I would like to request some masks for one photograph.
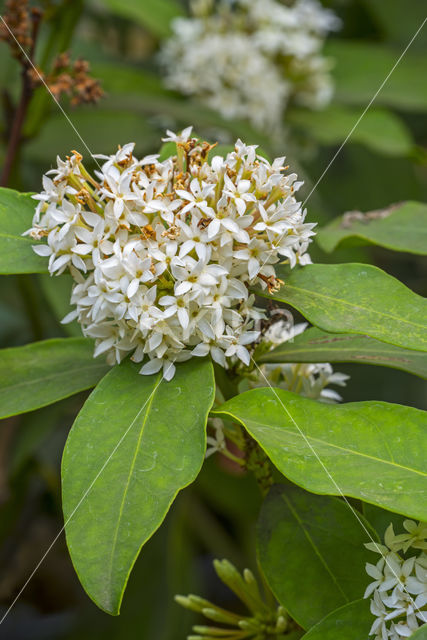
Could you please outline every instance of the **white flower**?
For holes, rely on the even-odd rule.
[[[64,162],[59,161],[55,179],[44,179],[30,235],[47,243],[35,246],[35,252],[49,259],[49,273],[70,272],[75,281],[71,301],[77,307],[64,321],[77,318],[85,335],[95,339],[95,355],[104,354],[112,365],[130,353],[134,362],[142,362],[141,374],[162,372],[168,380],[173,376],[176,362],[210,354],[217,363],[227,367],[239,361],[249,365],[250,349],[260,333],[252,326],[264,313],[254,307],[254,296],[248,294],[248,285],[278,286],[273,265],[285,257],[291,265],[307,260],[305,251],[313,234],[295,194],[299,186],[295,174],[283,174],[283,157],[271,163],[256,154],[256,148],[237,141],[235,149],[224,158],[207,159],[208,143],[192,138],[189,126],[178,136],[169,131],[166,140],[176,143],[178,153],[161,162],[156,154],[140,160],[133,156],[134,143],[124,145],[112,156],[103,156],[105,162],[94,178],[84,168],[81,156],[76,153]],[[282,235],[289,232],[292,242],[283,244]]]
[[[173,36],[164,44],[160,58],[165,70],[167,86],[197,97],[210,107],[217,110],[226,118],[248,118],[255,126],[274,131],[279,129],[283,113],[289,100],[294,100],[312,108],[322,107],[331,99],[332,85],[329,70],[331,63],[320,54],[328,32],[338,29],[340,23],[336,16],[315,0],[294,0],[290,6],[277,0],[221,0],[217,3],[210,3],[201,10],[198,5],[194,8],[192,17],[176,19],[172,24]],[[169,131],[169,137],[164,140],[180,142]],[[237,205],[243,210],[243,203]]]
[[[412,556],[405,559],[398,555],[397,551],[403,549],[407,552],[410,547],[417,549],[424,549],[427,541],[427,525],[423,523],[416,523],[410,520],[405,520],[404,526],[408,534],[395,535],[392,524],[387,528],[385,535],[385,544],[369,543],[364,545],[370,550],[381,554],[381,558],[375,566],[367,562],[366,571],[374,580],[366,589],[364,597],[374,596],[371,600],[371,612],[376,618],[371,628],[370,635],[375,635],[375,640],[397,639],[410,637],[423,624],[427,623],[427,554],[421,550],[418,556]]]

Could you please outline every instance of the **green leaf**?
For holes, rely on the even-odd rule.
[[[425,624],[419,629],[414,633],[411,636],[412,640],[427,640],[427,624]]]
[[[390,524],[393,524],[395,533],[400,533],[404,531],[403,524],[405,520],[405,516],[387,511],[371,504],[363,503],[363,513],[365,517],[374,528],[378,534],[381,541],[383,541],[386,530]]]
[[[385,342],[420,351],[427,351],[427,299],[415,294],[399,281],[376,267],[365,264],[318,264],[308,265],[290,273],[288,268],[279,266],[276,270],[277,276],[286,282],[276,294],[270,294],[265,291],[255,290],[260,295],[286,303],[297,309],[313,324],[324,330],[334,333],[348,333],[365,334]]]
[[[349,244],[349,240],[354,244],[355,239],[360,244],[375,244],[389,249],[423,255],[427,255],[427,204],[410,201],[396,205],[383,210],[370,212],[363,214],[359,212],[351,212],[337,218],[317,232],[316,239],[322,249],[329,253],[335,250],[337,246]]]
[[[162,381],[161,375],[145,376],[138,375],[138,367],[128,360],[113,369],[100,383],[84,405],[73,426],[65,447],[62,465],[63,503],[67,541],[73,563],[85,590],[99,607],[111,614],[118,614],[129,574],[142,546],[159,527],[178,491],[195,479],[202,465],[206,446],[205,430],[208,412],[214,400],[213,368],[210,361],[194,359],[177,366],[176,374],[171,382]]]
[[[391,367],[412,373],[427,380],[427,353],[410,349],[405,349],[379,341],[368,336],[360,336],[356,334],[334,334],[312,327],[297,336],[291,341],[285,342],[256,359],[258,363],[304,362],[308,363],[325,362],[350,362]]]
[[[31,227],[36,204],[29,193],[22,193],[6,188],[0,188],[0,274],[42,273],[47,272],[47,260],[35,254],[31,247],[37,243],[27,236],[23,237],[22,233]]]
[[[293,482],[314,493],[350,496],[420,520],[427,520],[427,461],[426,412],[413,408],[377,401],[358,402],[339,405],[328,405],[276,388],[258,388],[246,392],[226,402],[212,413],[240,422],[261,446],[279,471]]]
[[[159,37],[164,37],[170,35],[170,22],[175,18],[182,15],[182,9],[176,0],[142,0],[127,0],[125,3],[120,0],[103,0],[104,4],[114,13],[123,17],[139,23],[145,26],[154,34]]]
[[[58,322],[61,322],[65,316],[73,310],[73,308],[70,302],[71,296],[71,292],[74,281],[69,273],[62,273],[64,274],[52,276],[45,274],[39,276],[39,281],[42,291],[48,302]],[[81,328],[77,320],[75,320],[66,324],[62,325],[64,332],[74,337],[81,337],[82,333]]]
[[[303,628],[308,629],[332,611],[362,596],[368,582],[365,566],[372,554],[364,548],[364,543],[378,540],[375,532],[360,514],[354,513],[344,501],[326,496],[315,496],[293,485],[276,485],[270,492],[262,507],[257,530],[258,553],[262,569],[273,592],[280,603]]]
[[[344,606],[334,611],[313,627],[303,636],[303,640],[367,640],[370,629],[375,619],[370,612],[370,605],[369,600],[364,600],[360,599]]]
[[[415,144],[410,131],[399,117],[391,112],[384,109],[370,109],[354,130],[349,139],[349,143],[360,143],[377,152],[392,156],[405,156],[410,154]],[[337,105],[333,105],[320,111],[296,109],[288,113],[287,118],[289,122],[303,131],[305,135],[311,136],[320,143],[326,145],[334,145],[342,143],[346,138],[360,117],[360,109]]]
[[[28,345],[0,350],[0,419],[34,410],[53,403],[94,386],[110,369],[102,358],[95,360],[93,356],[93,342],[85,338],[61,338],[36,342]]]
[[[335,100],[350,104],[365,106],[373,97],[386,77],[392,70],[402,52],[401,48],[394,48],[383,45],[351,40],[341,40],[335,39],[328,42],[325,48],[325,54],[334,59],[333,75],[335,82]],[[427,84],[419,81],[424,74],[427,62],[425,53],[416,53],[412,51],[408,51],[395,68],[375,99],[375,105],[386,105],[410,111],[422,111],[427,109]]]

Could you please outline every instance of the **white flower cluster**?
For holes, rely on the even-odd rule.
[[[44,191],[35,197],[39,202],[29,234],[36,239],[46,238],[47,243],[33,247],[37,254],[49,257],[49,272],[57,275],[68,269],[75,281],[71,301],[77,307],[66,320],[77,318],[85,335],[96,339],[95,356],[105,352],[109,363],[118,362],[131,351],[133,361],[144,363],[140,373],[151,374],[162,369],[166,380],[174,376],[174,362],[209,354],[224,367],[238,359],[248,365],[250,356],[246,346],[256,340],[259,334],[252,325],[263,313],[254,307],[254,296],[249,294],[248,287],[256,284],[274,289],[280,286],[273,265],[282,257],[292,266],[311,261],[306,251],[313,234],[313,224],[304,223],[305,214],[294,195],[300,185],[293,174],[284,174],[283,158],[276,158],[272,164],[257,154],[255,146],[247,146],[239,140],[226,158],[208,155],[214,146],[192,137],[190,126],[179,137],[172,133],[164,140],[176,142],[177,154],[161,161],[157,154],[138,160],[133,155],[133,144],[127,144],[114,155],[102,157],[106,162],[92,177],[82,164],[82,156],[75,152],[43,178]]]
[[[286,104],[291,99],[310,108],[319,108],[328,103],[332,94],[332,84],[329,72],[331,62],[320,54],[328,32],[339,28],[339,20],[331,11],[322,7],[318,0],[296,0],[289,6],[278,0],[221,0],[217,4],[200,0],[193,3],[194,15],[189,18],[178,18],[172,23],[173,35],[165,44],[160,55],[160,61],[165,69],[167,86],[188,95],[194,95],[227,118],[246,118],[256,126],[275,130],[279,128]]]
[[[258,379],[255,386],[265,386],[267,378],[269,383],[287,390],[292,391],[306,397],[329,403],[341,402],[342,398],[338,392],[326,387],[332,384],[344,387],[349,377],[346,373],[334,372],[330,363],[276,363],[274,364],[264,364],[260,366],[261,374],[256,370],[254,372]],[[286,320],[281,319],[273,323],[264,334],[263,341],[272,348],[288,341],[292,341],[294,337],[302,333],[307,327],[307,323],[301,323],[294,325],[292,317]]]
[[[375,580],[367,588],[364,597],[373,596],[371,600],[371,612],[376,617],[369,634],[374,635],[376,640],[399,640],[410,637],[421,626],[427,622],[427,523],[417,523],[411,520],[405,520],[403,525],[407,533],[395,535],[392,524],[388,528],[385,534],[385,545],[370,543],[365,546],[369,549],[381,554],[381,558],[376,565],[366,564],[366,572]],[[398,552],[402,550],[405,555],[411,547],[419,551],[418,555],[402,558]]]

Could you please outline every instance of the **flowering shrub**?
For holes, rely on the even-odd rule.
[[[325,38],[329,32],[338,29],[340,22],[332,11],[323,8],[317,0],[296,0],[289,7],[278,0],[237,0],[233,3],[223,0],[217,5],[212,2],[203,0],[193,3],[194,15],[189,18],[177,18],[173,23],[174,34],[163,47],[161,61],[165,69],[167,86],[189,95],[194,95],[227,118],[246,118],[256,126],[273,130],[279,127],[287,103],[291,100],[314,109],[321,107],[328,103],[332,94],[332,83],[329,73],[330,61],[321,54]]]

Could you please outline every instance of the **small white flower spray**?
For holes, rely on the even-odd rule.
[[[427,622],[427,523],[417,523],[411,520],[405,520],[403,524],[406,533],[396,535],[391,523],[385,534],[385,544],[370,543],[365,545],[368,549],[381,554],[381,558],[376,565],[366,564],[366,571],[374,580],[366,589],[364,597],[371,597],[371,612],[376,618],[369,633],[377,640],[399,640],[410,637],[421,626]],[[410,548],[419,552],[414,555],[407,555]]]
[[[340,22],[333,12],[325,8],[316,0],[296,0],[289,5],[277,0],[222,0],[217,3],[203,0],[192,3],[193,17],[176,19],[172,24],[173,35],[164,45],[159,59],[165,70],[165,81],[168,87],[196,97],[208,106],[218,111],[226,118],[246,118],[255,126],[273,131],[279,128],[287,103],[293,101],[313,109],[322,107],[330,101],[333,91],[330,73],[331,61],[322,55],[324,41],[329,32],[339,28]]]
[[[211,154],[214,146],[192,137],[190,126],[179,136],[169,132],[165,141],[176,143],[176,154],[161,162],[156,154],[139,160],[133,156],[134,144],[128,144],[110,156],[100,156],[105,161],[101,170],[91,175],[84,166],[82,156],[76,152],[43,177],[43,193],[33,197],[39,200],[32,227],[26,234],[46,242],[33,247],[37,254],[48,258],[51,275],[69,271],[75,281],[71,301],[77,308],[64,321],[77,318],[84,335],[96,339],[95,356],[105,353],[110,364],[118,363],[130,352],[135,362],[144,362],[140,373],[151,374],[163,369],[166,379],[173,378],[175,368],[173,363],[210,354],[224,368],[239,360],[246,366],[250,361],[248,346],[257,340],[259,332],[254,329],[254,322],[263,316],[263,311],[254,307],[254,296],[249,294],[249,287],[255,285],[272,290],[281,286],[273,265],[284,259],[291,267],[311,261],[307,252],[315,224],[304,223],[305,213],[295,196],[300,184],[296,174],[285,174],[284,158],[276,158],[272,163],[256,153],[256,148],[237,141],[234,150],[224,158]]]

